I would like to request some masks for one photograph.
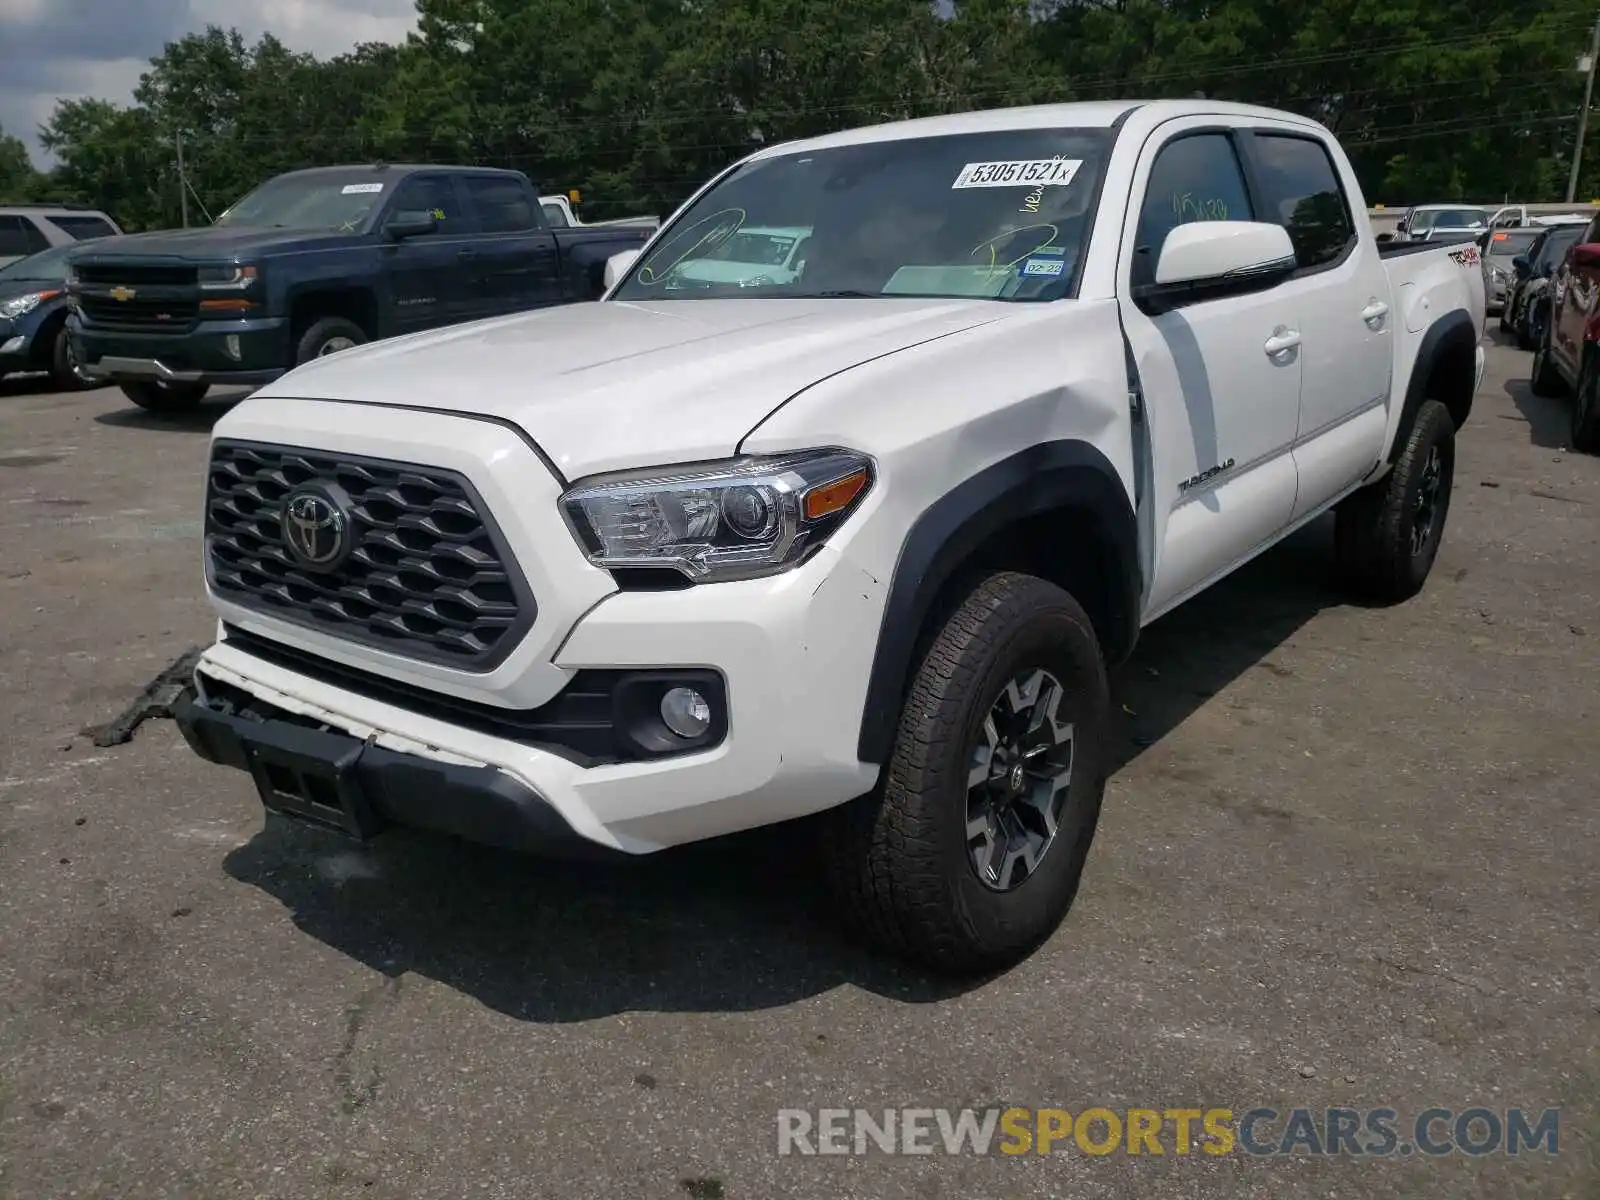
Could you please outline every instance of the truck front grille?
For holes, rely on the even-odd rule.
[[[187,330],[198,317],[198,301],[191,299],[136,299],[120,301],[107,297],[84,295],[79,297],[79,304],[85,317],[94,324],[106,327],[176,332]]]
[[[211,586],[218,594],[255,611],[412,658],[472,670],[489,670],[507,655],[535,618],[535,602],[501,535],[469,481],[446,469],[290,447],[220,440],[213,447],[206,506],[206,565]],[[318,568],[286,542],[286,502],[309,492],[333,504],[347,527],[343,552]]]
[[[77,266],[76,273],[81,282],[104,285],[147,286],[194,286],[198,277],[198,267],[191,265],[138,264],[123,264],[115,262],[83,262]]]

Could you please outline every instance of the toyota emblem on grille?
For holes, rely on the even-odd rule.
[[[343,562],[350,550],[350,522],[347,509],[328,489],[318,486],[306,486],[291,492],[285,500],[282,515],[282,534],[284,543],[292,556],[302,565],[321,571],[331,570]]]

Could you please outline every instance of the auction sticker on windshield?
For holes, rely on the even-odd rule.
[[[380,183],[358,183],[345,185],[342,189],[342,194],[376,194],[382,192],[384,185]]]
[[[1018,186],[1034,187],[1047,186],[1067,186],[1072,183],[1082,165],[1082,160],[1053,159],[1019,160],[969,163],[964,166],[951,186],[955,189]]]

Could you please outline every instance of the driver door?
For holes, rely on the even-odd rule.
[[[1119,296],[1126,336],[1134,358],[1151,440],[1151,485],[1148,495],[1154,561],[1146,564],[1146,618],[1161,614],[1243,561],[1288,525],[1296,498],[1297,470],[1292,452],[1299,421],[1301,381],[1300,315],[1281,287],[1203,299],[1155,316],[1142,311],[1132,299],[1131,288],[1152,279],[1165,236],[1177,225],[1198,220],[1271,220],[1255,210],[1233,133],[1211,118],[1173,122],[1146,146],[1135,174],[1133,197],[1124,231]]]
[[[403,212],[431,212],[438,224],[435,232],[408,237],[399,242],[383,241],[384,269],[390,295],[392,331],[406,333],[463,321],[473,315],[476,237],[463,218],[463,207],[452,178],[444,174],[420,173],[406,177],[399,186],[387,216]]]

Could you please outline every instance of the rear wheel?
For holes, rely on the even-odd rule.
[[[191,411],[197,407],[208,391],[208,385],[191,383],[173,383],[145,380],[123,381],[119,386],[126,397],[139,407],[154,414],[165,416],[177,415]]]
[[[1104,787],[1104,731],[1109,703],[1106,673],[1091,622],[1071,595],[1041,578],[1001,571],[980,580],[938,629],[922,657],[902,711],[893,751],[878,790],[829,815],[827,850],[831,880],[853,926],[863,927],[884,946],[939,971],[970,974],[1008,966],[1025,957],[1057,928],[1073,901],[1096,826]]]
[[[1394,466],[1384,478],[1353,494],[1338,506],[1336,518],[1336,556],[1349,587],[1364,598],[1381,604],[1400,603],[1419,592],[1427,579],[1441,543],[1452,495],[1456,426],[1446,406],[1431,399],[1422,403]]]
[[[1600,454],[1600,353],[1592,351],[1588,354],[1575,391],[1571,413],[1570,435],[1573,449],[1586,454]]]
[[[1547,321],[1541,328],[1530,370],[1530,387],[1535,395],[1543,397],[1560,397],[1566,393],[1566,385],[1552,359],[1550,344],[1551,339]]]

